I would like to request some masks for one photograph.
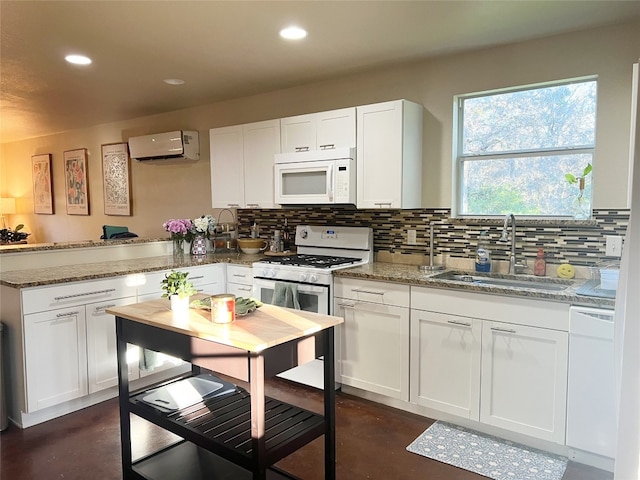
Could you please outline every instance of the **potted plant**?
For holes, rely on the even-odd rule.
[[[187,279],[189,272],[171,271],[168,275],[167,273],[161,283],[161,287],[165,293],[161,294],[163,298],[170,298],[171,304],[171,309],[175,311],[183,311],[189,308],[189,297],[198,292]]]
[[[579,193],[576,198],[574,207],[575,211],[574,215],[576,219],[588,219],[591,215],[589,200],[583,197],[585,186],[586,178],[592,171],[592,167],[591,163],[588,163],[581,175],[577,176],[571,173],[565,174],[565,178],[569,184],[578,184],[579,188]]]

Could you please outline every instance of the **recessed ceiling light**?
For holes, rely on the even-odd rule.
[[[291,40],[296,40],[304,38],[307,36],[307,31],[299,27],[295,26],[292,26],[285,28],[280,31],[280,37]]]
[[[73,64],[80,65],[88,65],[92,63],[92,60],[88,57],[81,55],[71,54],[73,55],[67,55],[65,58],[66,61]]]
[[[185,83],[185,81],[180,79],[166,79],[165,78],[164,83],[171,85],[181,85]]]

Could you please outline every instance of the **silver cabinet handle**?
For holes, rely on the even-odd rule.
[[[81,312],[78,311],[70,311],[72,312],[59,313],[55,316],[58,318],[69,317],[77,315]]]
[[[238,290],[245,291],[250,291],[253,289],[250,287],[237,287]]]
[[[381,207],[384,206],[388,206],[390,208],[392,204],[392,202],[374,202],[374,205]]]
[[[450,324],[458,325],[463,326],[470,327],[472,326],[471,323],[464,322],[460,321],[452,320],[447,320],[447,323]]]
[[[335,144],[323,144],[325,145],[320,145],[320,150],[333,149],[335,149]]]
[[[503,328],[495,327],[491,327],[491,330],[500,332],[516,334],[516,330]]]
[[[309,146],[303,146],[299,147],[295,147],[295,152],[306,152],[310,150]]]
[[[248,203],[245,205],[249,208],[259,208],[259,204],[255,203]]]
[[[190,282],[192,280],[200,279],[203,279],[204,277],[204,275],[199,275],[201,276],[196,276],[189,278]]]
[[[113,288],[112,289],[108,289],[97,291],[82,293],[75,294],[63,296],[54,297],[54,300],[58,301],[66,299],[79,297],[86,296],[101,294],[113,292],[117,289]]]
[[[352,292],[360,293],[364,293],[378,295],[382,296],[386,293],[383,291],[383,292],[367,290],[363,289],[354,288],[353,287]]]
[[[245,274],[239,274],[235,273],[231,275],[234,277],[246,278],[247,275]]]
[[[239,208],[240,206],[239,204],[235,203],[228,203],[227,206],[230,207]]]
[[[338,303],[338,307],[339,306],[346,308],[355,308],[356,305],[354,304],[342,303]]]
[[[95,306],[94,313],[97,313],[116,306],[116,304],[108,304],[110,305],[105,305],[96,307]]]

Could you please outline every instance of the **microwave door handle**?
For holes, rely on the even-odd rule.
[[[330,166],[329,164],[328,185],[328,191],[329,199],[332,203],[334,199],[334,194],[333,190],[334,184],[334,166],[332,163]]]

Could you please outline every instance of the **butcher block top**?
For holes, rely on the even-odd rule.
[[[167,298],[116,307],[106,309],[107,313],[133,321],[244,350],[257,353],[271,347],[297,339],[343,323],[343,318],[264,304],[253,312],[243,316],[236,316],[235,322],[224,324],[214,323],[211,319],[211,311],[191,308],[185,312],[175,312],[170,309],[170,302]],[[204,297],[200,294],[192,298]]]

